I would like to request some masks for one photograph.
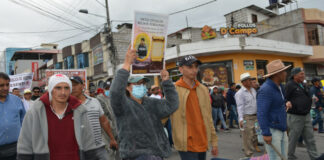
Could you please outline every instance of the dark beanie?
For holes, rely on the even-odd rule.
[[[320,81],[320,79],[316,77],[314,77],[311,82],[314,84],[316,82]]]
[[[303,69],[299,67],[295,67],[297,68],[293,68],[291,71],[291,79],[293,79],[293,76],[303,71]]]

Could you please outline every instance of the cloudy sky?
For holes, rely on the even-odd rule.
[[[59,48],[69,45],[77,43],[90,38],[103,28],[105,22],[105,18],[78,13],[78,9],[87,9],[91,13],[105,16],[104,0],[0,0],[0,54],[7,47],[37,47],[42,43],[55,43],[59,44]],[[254,4],[263,7],[268,6],[268,0],[218,0],[213,3],[184,12],[169,16],[169,33],[173,32],[186,27],[186,15],[188,18],[189,26],[200,27],[207,24],[217,28],[225,25],[225,19],[223,15],[232,11]],[[112,26],[116,27],[120,21],[125,21],[132,20],[133,16],[134,10],[146,11],[167,14],[192,7],[212,1],[210,0],[109,0],[110,17],[114,21]],[[324,0],[298,0],[298,8],[318,8],[324,11]],[[292,4],[292,8],[296,10],[296,4]],[[291,8],[287,6],[288,11]]]

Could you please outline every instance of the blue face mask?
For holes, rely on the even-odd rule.
[[[146,85],[145,87],[142,83],[141,85],[133,85],[132,90],[132,94],[135,98],[140,99],[142,98],[146,95],[147,91]]]
[[[108,98],[109,94],[109,90],[106,90],[105,93],[105,94]]]

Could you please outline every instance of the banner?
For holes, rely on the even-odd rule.
[[[33,73],[21,73],[23,74],[11,75],[9,76],[10,80],[10,92],[12,92],[12,89],[17,88],[22,92],[26,89],[30,89],[32,84],[33,78]]]
[[[93,65],[97,65],[103,63],[103,51],[102,46],[101,44],[93,48]]]
[[[47,84],[49,79],[52,75],[57,74],[63,74],[69,77],[75,76],[79,76],[83,81],[86,87],[87,87],[87,77],[86,70],[84,69],[70,69],[68,70],[46,70],[46,82]]]
[[[133,74],[158,75],[160,71],[164,69],[164,59],[167,37],[168,19],[168,15],[158,14],[153,13],[141,12],[136,11],[135,14],[132,37],[132,48],[137,50],[137,55],[138,57],[132,65],[131,69]]]
[[[34,74],[33,80],[36,81],[39,79],[38,76],[39,75],[38,72],[38,62],[32,62],[32,71]]]

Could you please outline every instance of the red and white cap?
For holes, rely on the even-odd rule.
[[[72,93],[72,83],[69,78],[65,75],[61,74],[56,74],[52,76],[49,79],[48,85],[49,99],[51,102],[52,98],[52,91],[56,85],[63,82],[63,83],[67,83],[70,87],[70,93]]]

